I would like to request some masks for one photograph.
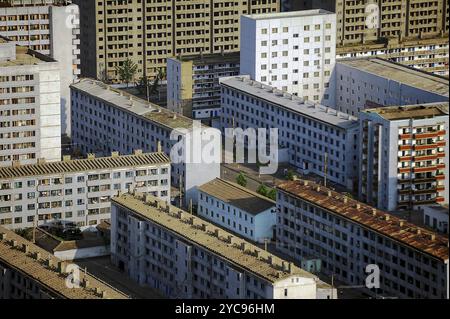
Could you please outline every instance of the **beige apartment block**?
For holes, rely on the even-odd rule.
[[[120,0],[116,1],[108,0],[74,0],[80,7],[80,15],[84,17],[81,22],[81,53],[82,75],[103,80],[118,81],[116,67],[129,58],[138,65],[136,80],[143,76],[154,77],[160,69],[166,69],[166,59],[169,57],[198,54],[207,54],[239,51],[239,34],[240,16],[244,14],[250,14],[278,12],[280,7],[280,0],[191,0],[183,1],[161,0]]]

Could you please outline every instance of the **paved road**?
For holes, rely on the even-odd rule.
[[[83,269],[86,267],[88,272],[129,296],[134,299],[156,299],[163,298],[163,296],[153,289],[141,286],[127,277],[127,275],[118,270],[115,266],[111,264],[109,256],[105,257],[92,258],[81,260],[73,262]]]

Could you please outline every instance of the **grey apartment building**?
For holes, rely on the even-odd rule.
[[[70,135],[70,92],[69,85],[77,79],[80,73],[79,63],[80,45],[79,10],[78,6],[68,1],[42,0],[7,0],[0,3],[0,35],[8,38],[16,44],[27,47],[42,54],[49,56],[59,62],[60,69],[61,115],[61,123],[62,133]]]
[[[279,159],[283,151],[288,155],[282,159],[295,166],[304,174],[312,173],[323,177],[326,171],[329,181],[342,185],[350,189],[356,189],[357,157],[358,151],[357,146],[358,124],[357,119],[349,115],[284,92],[258,82],[250,80],[248,76],[239,76],[235,77],[225,78],[220,80],[222,88],[222,119],[221,123],[222,131],[226,128],[238,127],[243,129],[252,128],[278,128]]]
[[[379,288],[363,288],[365,293],[375,296],[406,298],[449,298],[448,285],[448,238],[417,226],[399,218],[352,199],[325,187],[305,180],[298,180],[284,183],[278,186],[277,205],[278,209],[277,230],[277,249],[298,261],[312,258],[321,260],[323,273],[333,275],[335,282],[340,282],[344,285],[365,286],[367,277],[373,271],[367,271],[368,264],[379,269]]]
[[[193,143],[189,144],[185,142],[193,137],[193,120],[121,91],[95,80],[85,79],[71,86],[72,94],[72,140],[75,146],[83,153],[108,154],[113,151],[118,151],[122,154],[130,154],[136,149],[141,149],[146,152],[155,152],[160,144],[162,152],[170,156],[172,148],[180,142],[185,143],[186,149],[193,150],[200,145]],[[182,189],[183,199],[187,205],[191,199],[196,202],[196,191],[195,187],[211,180],[220,175],[220,157],[217,161],[209,162],[188,157],[188,152],[184,152],[184,159],[177,163],[172,160],[171,185]],[[203,134],[219,134],[219,131],[202,125],[198,130]],[[196,148],[194,152],[201,154],[202,150]],[[209,142],[205,140],[205,144]]]
[[[161,201],[155,197],[134,192],[114,197],[112,201],[111,240],[111,261],[134,280],[142,285],[158,289],[166,298],[247,299],[318,299],[337,298],[331,286],[319,280],[317,276],[307,272],[284,260],[202,219]]]
[[[0,35],[0,166],[9,166],[18,161],[23,164],[29,164],[36,163],[39,158],[44,158],[49,161],[61,161],[61,140],[60,81],[59,64],[53,59],[28,48],[16,45]]]
[[[163,153],[144,153],[137,151],[132,155],[121,156],[116,152],[109,157],[97,158],[92,154],[86,159],[72,160],[66,156],[63,161],[59,162],[46,163],[41,161],[37,164],[25,165],[18,165],[0,168],[0,225],[10,229],[21,229],[41,225],[54,220],[63,220],[72,222],[81,227],[95,226],[104,220],[110,220],[110,198],[120,191],[134,189],[157,196],[166,201],[170,201],[170,159]]]
[[[80,271],[79,288],[72,288],[67,285],[69,273],[74,269],[69,268],[67,264],[31,242],[26,240],[12,231],[0,226],[0,299],[128,299],[128,296],[99,280],[87,273]]]

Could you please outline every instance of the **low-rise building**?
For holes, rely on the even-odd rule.
[[[336,79],[336,103],[335,108],[340,111],[356,116],[363,110],[373,108],[387,106],[397,106],[439,102],[449,102],[449,88],[448,79],[444,77],[408,67],[403,65],[375,57],[367,57],[365,58],[354,58],[338,60],[335,67]]]
[[[449,208],[448,203],[444,205],[426,205],[419,207],[423,214],[423,221],[426,226],[430,227],[439,232],[449,234]]]
[[[88,273],[74,267],[70,264],[62,261],[41,248],[19,236],[12,231],[0,226],[0,299],[128,299],[128,296],[106,284]]]
[[[276,203],[268,198],[239,185],[219,178],[217,178],[212,181],[200,186],[198,194],[198,202],[197,214],[202,217],[216,224],[249,240],[256,242],[263,242],[268,239],[270,242],[273,237],[276,220]]]
[[[61,161],[61,122],[60,99],[60,72],[59,63],[53,59],[30,49],[26,47],[18,46],[6,38],[0,36],[0,166],[10,166],[15,160],[28,164],[36,163],[39,158],[44,158],[48,161]]]
[[[448,255],[448,237],[442,236],[360,202],[320,185],[304,180],[298,180],[280,184],[278,188],[277,205],[278,209],[276,247],[282,252],[299,261],[312,256],[322,261],[322,272],[333,276],[335,280],[346,285],[367,287],[364,292],[372,295],[403,298],[449,298],[448,283],[449,270]]]
[[[169,205],[150,195],[143,196],[135,193],[121,195],[112,199],[113,206],[111,225],[111,245],[112,262],[138,283],[159,289],[167,298],[220,298],[243,299],[302,299],[331,298],[331,287],[329,287],[330,294],[324,296],[323,283],[317,277],[293,265],[210,223],[205,220]],[[318,294],[318,284],[321,288]]]
[[[219,77],[235,76],[239,74],[239,67],[240,57],[239,53],[225,53],[223,54],[216,54],[188,56],[181,56],[167,59],[167,107],[171,110],[192,118],[202,120],[210,125],[216,119],[220,117],[220,92]]]
[[[359,115],[360,128],[359,143],[360,147],[359,164],[359,198],[363,201],[388,211],[412,209],[416,206],[437,203],[446,205],[449,201],[449,154],[448,135],[449,129],[448,102],[367,109]]]
[[[141,149],[146,152],[155,152],[160,145],[162,151],[169,155],[179,154],[180,158],[172,161],[171,180],[171,185],[177,187],[182,190],[182,196],[186,205],[191,201],[196,202],[196,187],[220,176],[220,154],[216,153],[216,159],[204,158],[202,154],[203,146],[207,144],[220,152],[220,138],[210,141],[211,135],[220,135],[220,131],[206,126],[202,126],[191,119],[131,95],[101,82],[89,79],[84,79],[71,86],[72,94],[72,142],[83,153],[94,153],[102,157],[113,151],[118,151],[122,154],[130,154],[136,149]],[[195,128],[196,123],[199,127]]]
[[[120,156],[114,152],[111,157],[97,158],[90,154],[87,159],[71,160],[69,156],[60,162],[41,162],[30,165],[18,165],[0,168],[0,224],[11,229],[21,229],[41,225],[54,220],[60,220],[71,221],[80,227],[95,226],[102,221],[110,218],[110,198],[119,192],[132,188],[160,197],[165,201],[170,201],[170,159],[163,153],[154,153],[146,154],[138,151],[133,155]]]
[[[222,88],[222,119],[221,123],[222,133],[227,128],[237,127],[245,130],[249,128],[278,128],[278,141],[280,149],[287,149],[288,155],[287,161],[304,173],[312,173],[322,176],[326,176],[329,181],[342,185],[350,189],[356,189],[357,156],[358,152],[357,145],[358,130],[359,130],[357,118],[328,107],[304,100],[294,95],[286,93],[256,81],[250,80],[248,76],[237,76],[239,77],[224,78],[220,80]]]

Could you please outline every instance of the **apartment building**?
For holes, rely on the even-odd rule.
[[[410,67],[429,72],[435,74],[445,76],[449,76],[449,51],[448,32],[445,36],[428,39],[419,39],[399,41],[395,39],[390,40],[384,43],[370,43],[357,45],[336,47],[336,51],[337,55],[336,59],[338,60],[346,58],[377,57],[401,64]]]
[[[359,161],[359,193],[360,199],[385,210],[413,209],[415,206],[435,203],[448,204],[449,176],[449,157],[448,134],[449,130],[448,107],[448,102],[378,108],[365,110],[359,114],[360,130],[359,143],[361,150]]]
[[[268,198],[239,185],[219,178],[218,178],[198,187],[198,203],[197,214],[203,218],[213,223],[250,241],[264,243],[266,239],[270,242],[273,237],[276,220],[276,203]]]
[[[280,90],[297,95],[305,100],[309,100],[331,106],[334,102],[334,83],[333,72],[336,54],[336,16],[331,12],[319,9],[294,12],[253,15],[246,15],[241,18],[241,55],[240,74],[249,75],[252,79],[274,87]]]
[[[298,168],[304,174],[312,173],[322,177],[326,174],[328,181],[342,185],[350,189],[356,189],[357,155],[358,122],[356,118],[349,115],[284,92],[258,82],[250,80],[248,76],[238,76],[220,80],[222,88],[222,129],[234,127],[238,127],[244,130],[251,128],[278,128],[279,159],[284,160]]]
[[[448,285],[449,266],[448,261],[448,238],[437,234],[347,197],[341,194],[309,181],[298,180],[284,183],[278,186],[277,249],[298,261],[313,257],[322,261],[322,273],[333,275],[335,282],[339,282],[343,285],[363,286],[363,292],[373,296],[405,298],[449,298]],[[366,281],[369,275],[377,273],[373,269],[379,269],[379,288],[368,288]]]
[[[332,287],[320,281],[317,277],[274,255],[247,242],[200,218],[165,203],[150,195],[144,196],[136,192],[132,194],[123,194],[113,199],[111,229],[111,261],[139,284],[159,289],[167,298],[238,299],[303,299],[336,298],[335,294],[331,295]]]
[[[73,222],[79,227],[97,226],[101,221],[110,219],[110,198],[119,192],[134,188],[145,193],[150,193],[166,201],[170,201],[170,159],[163,153],[150,153],[144,154],[138,151],[133,155],[120,156],[114,152],[111,157],[95,158],[92,154],[86,159],[71,160],[70,157],[65,157],[64,161],[59,162],[34,164],[0,168],[0,224],[10,229],[21,229],[41,225],[56,220],[63,220]]]
[[[239,39],[240,15],[247,14],[279,12],[279,0],[189,0],[180,2],[169,0],[150,0],[146,1],[136,0],[121,1],[101,0],[76,0],[85,19],[81,21],[82,65],[83,75],[102,80],[118,81],[116,67],[128,58],[138,65],[137,79],[142,76],[154,77],[160,69],[166,69],[166,59],[180,55],[207,54],[215,54],[225,52],[239,52]]]
[[[0,166],[9,166],[16,161],[26,164],[36,163],[39,158],[44,158],[49,161],[59,161],[61,157],[60,91],[59,64],[53,59],[25,47],[17,46],[6,38],[0,36]]]
[[[45,250],[26,240],[12,231],[0,226],[0,299],[128,299],[129,297],[123,293],[104,283],[88,273],[84,271],[79,271],[79,282],[74,282],[69,278],[69,273],[75,270],[66,263],[51,255]],[[72,288],[67,283],[68,281],[74,287]]]
[[[220,116],[220,91],[219,78],[239,75],[240,54],[237,52],[232,53],[189,56],[183,56],[167,59],[167,107],[171,110],[192,118],[201,120],[211,126],[213,120],[217,120]]]
[[[188,205],[190,201],[196,202],[196,187],[220,176],[220,138],[210,141],[211,137],[219,135],[221,131],[195,123],[188,118],[111,87],[101,82],[88,79],[84,79],[71,86],[72,94],[72,141],[82,153],[92,153],[103,156],[113,151],[118,151],[122,154],[130,154],[136,149],[141,149],[145,152],[155,152],[160,145],[163,152],[172,157],[171,184],[181,189],[184,202]],[[212,160],[201,156],[205,145],[214,146],[216,158]],[[176,157],[181,156],[179,160],[173,160],[172,155]],[[185,150],[180,155],[180,147]],[[193,125],[198,124],[198,129]]]
[[[448,79],[444,77],[417,70],[389,61],[378,58],[370,57],[368,58],[355,58],[338,60],[336,64],[336,109],[343,112],[356,116],[365,109],[387,106],[397,106],[438,102],[448,102],[449,98],[449,88]]]
[[[60,68],[61,119],[62,133],[70,136],[70,92],[69,85],[75,81],[80,73],[79,65],[80,63],[79,56],[80,52],[79,47],[80,42],[79,35],[79,10],[77,5],[69,3],[71,1],[58,2],[51,0],[26,0],[22,1],[8,0],[0,5],[0,35],[7,37],[16,44],[27,47],[42,54],[47,55],[59,62]]]

